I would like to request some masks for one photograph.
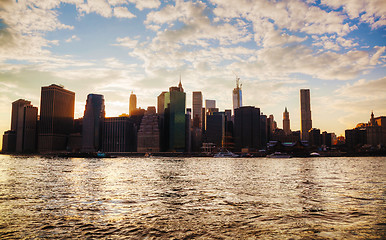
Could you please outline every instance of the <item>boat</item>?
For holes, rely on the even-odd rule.
[[[320,157],[321,155],[320,154],[316,152],[312,152],[310,155],[310,157]]]
[[[233,153],[227,150],[224,152],[225,151],[221,151],[215,154],[213,157],[218,158],[235,158],[240,156],[238,155]]]
[[[269,158],[291,158],[292,156],[286,153],[276,152],[273,153],[266,156]]]

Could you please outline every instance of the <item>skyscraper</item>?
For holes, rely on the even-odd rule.
[[[63,88],[64,87],[53,84],[49,86],[42,87],[41,92],[40,121],[39,125],[38,146],[39,152],[49,152],[66,150],[67,144],[67,139],[72,130],[74,117],[75,93]]]
[[[138,137],[137,150],[139,152],[159,152],[160,150],[160,133],[159,129],[158,116],[153,112],[147,111],[143,118],[142,119],[138,133]]]
[[[137,108],[137,98],[135,94],[133,94],[133,91],[130,96],[129,103],[129,115],[131,116]]]
[[[101,134],[103,121],[105,117],[105,112],[104,99],[103,95],[95,94],[89,94],[87,97],[83,121],[82,134],[82,152],[95,152],[101,150]]]
[[[241,85],[239,85],[240,78],[236,76],[236,88],[233,89],[233,110],[235,114],[235,109],[242,107],[242,94]]]
[[[238,151],[242,150],[242,148],[254,149],[258,149],[261,147],[260,130],[260,109],[250,106],[246,106],[244,107],[236,108],[234,116],[234,128],[235,146],[235,150]]]
[[[291,133],[290,126],[289,112],[287,111],[287,107],[285,107],[285,111],[283,113],[283,129],[285,134],[288,135]]]
[[[30,104],[32,102],[20,99],[12,103],[11,129],[11,130],[4,133],[3,140],[3,151],[8,152],[34,152],[36,149],[36,137],[37,121],[38,109]]]
[[[157,98],[157,113],[159,114],[163,114],[166,107],[165,104],[165,95],[167,92],[165,91],[161,93]]]
[[[216,102],[217,101],[213,100],[206,99],[205,101],[205,105],[206,109],[209,109],[216,108]]]
[[[164,106],[166,107],[165,112],[165,127],[166,135],[168,143],[168,147],[167,147],[169,151],[185,151],[185,122],[186,120],[185,115],[185,111],[186,95],[183,91],[181,79],[178,87],[170,87],[169,92],[165,93],[165,101]]]
[[[193,92],[192,98],[193,112],[193,126],[196,127],[200,128],[202,125],[202,114],[201,116],[202,111],[202,107],[203,103],[202,98],[202,93],[198,91],[199,92]]]
[[[310,90],[308,89],[301,89],[300,92],[300,96],[301,116],[301,140],[305,141],[309,140],[308,136],[308,132],[312,127],[311,113],[310,100]]]

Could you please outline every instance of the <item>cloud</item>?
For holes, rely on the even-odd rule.
[[[119,38],[119,37],[115,40],[119,43],[117,44],[112,44],[115,46],[120,46],[125,47],[131,49],[135,48],[137,46],[138,42],[138,40],[132,39],[129,37]]]
[[[162,3],[158,0],[128,0],[130,1],[128,2],[135,3],[137,9],[142,10],[146,8],[151,8],[149,9],[158,8],[161,4]]]
[[[73,41],[78,41],[81,39],[75,35],[72,35],[71,37],[65,40],[65,42],[69,43]]]
[[[129,11],[126,7],[115,7],[114,10],[114,16],[118,17],[119,18],[132,18],[137,17]]]
[[[359,19],[359,21],[369,24],[373,29],[381,27],[386,25],[386,2],[382,0],[321,0],[321,4],[328,6],[334,9],[342,8],[345,13],[347,14],[350,19]]]

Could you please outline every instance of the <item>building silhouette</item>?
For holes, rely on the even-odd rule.
[[[287,107],[285,107],[285,111],[283,113],[283,129],[285,134],[288,135],[291,133],[290,126],[289,112],[287,111]]]
[[[73,127],[75,96],[74,92],[64,89],[63,86],[52,84],[52,85],[41,88],[41,97],[40,116],[38,142],[38,152],[50,152],[66,150],[67,146],[68,135],[71,133]]]
[[[129,99],[129,114],[130,116],[133,115],[134,112],[137,108],[137,98],[135,94],[132,93],[134,92],[132,92]]]
[[[208,114],[206,117],[206,123],[205,142],[208,143],[214,143],[217,148],[221,148],[223,147],[223,143],[225,139],[226,127],[226,119],[225,112],[213,112],[215,113]]]
[[[236,88],[233,89],[233,97],[232,95],[233,103],[233,110],[235,114],[235,109],[242,107],[242,94],[241,85],[239,84],[240,78],[236,76]]]
[[[110,118],[105,118],[103,126],[102,135],[102,151],[107,152],[136,152],[137,148],[137,144],[136,140],[137,138],[137,129],[134,124],[132,120],[128,117],[108,117]]]
[[[154,109],[150,110],[152,111],[147,111],[142,119],[138,133],[137,147],[137,151],[140,152],[160,152],[160,137],[159,120],[158,116],[154,111]]]
[[[87,98],[83,120],[82,135],[82,152],[95,152],[101,150],[101,139],[103,122],[105,117],[105,110],[104,99],[103,95],[95,94],[88,94]]]
[[[167,106],[163,105],[165,104],[165,95],[167,92],[165,91],[161,93],[157,98],[157,113],[160,114],[164,114],[164,111]]]
[[[202,110],[203,104],[202,93],[199,91],[197,91],[192,93],[192,98],[193,116],[192,114],[193,120],[193,127],[201,128],[202,126]]]
[[[250,106],[246,106],[235,109],[234,122],[234,134],[235,150],[240,151],[243,149],[248,149],[252,151],[259,149],[261,147],[260,136],[260,109]]]
[[[3,148],[2,148],[4,152],[19,152],[17,153],[36,152],[36,134],[37,128],[38,108],[31,105],[31,102],[23,99],[16,100],[12,103],[11,126],[11,130],[5,132],[3,136]]]
[[[312,129],[311,109],[310,100],[310,90],[308,89],[301,89],[300,92],[301,120],[301,140],[303,141],[307,141],[309,140],[308,135],[309,130]]]
[[[180,80],[178,87],[170,87],[169,92],[165,93],[165,100],[164,104],[165,108],[164,117],[164,122],[165,140],[167,143],[167,147],[168,151],[174,151],[183,152],[185,149],[186,126],[185,109],[186,99],[186,95],[183,91],[182,85]]]

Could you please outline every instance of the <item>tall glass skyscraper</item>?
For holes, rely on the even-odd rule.
[[[83,120],[82,137],[82,152],[95,152],[101,150],[101,136],[102,126],[105,116],[105,112],[104,99],[103,95],[95,94],[88,94],[87,99]]]
[[[164,106],[166,107],[165,112],[165,129],[167,137],[168,145],[168,151],[185,151],[185,120],[186,122],[185,116],[186,94],[183,90],[181,82],[178,87],[171,87],[167,93],[165,93],[165,102]]]
[[[308,132],[311,128],[312,130],[311,110],[310,103],[310,90],[308,89],[301,89],[300,92],[300,96],[301,116],[301,140],[305,141],[309,141]]]
[[[242,94],[241,85],[239,84],[240,78],[236,77],[236,88],[233,89],[233,110],[235,115],[235,109],[242,107]]]

